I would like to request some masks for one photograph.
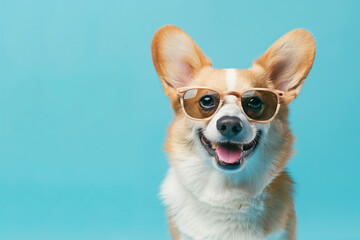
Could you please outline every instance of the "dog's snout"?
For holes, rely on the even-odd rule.
[[[238,117],[224,116],[217,120],[217,128],[218,130],[223,136],[228,137],[232,137],[236,135],[241,131],[243,127],[243,123],[242,122]]]

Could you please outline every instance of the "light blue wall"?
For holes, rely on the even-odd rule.
[[[296,206],[298,218],[298,239],[317,240],[360,240],[360,157],[359,137],[360,85],[360,1],[240,1],[82,1],[78,0],[56,1],[8,1],[0,0],[0,239],[9,240],[31,239],[42,240],[48,239],[101,240],[168,239],[165,211],[157,195],[159,186],[167,170],[166,157],[162,150],[166,129],[173,115],[152,64],[150,43],[155,30],[165,24],[174,24],[184,29],[213,61],[215,68],[227,67],[246,68],[280,36],[295,28],[306,28],[313,33],[317,43],[317,54],[313,68],[298,99],[292,104],[290,118],[297,140],[296,148],[298,152],[289,168],[297,183]]]

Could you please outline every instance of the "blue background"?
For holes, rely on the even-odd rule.
[[[290,120],[297,139],[295,148],[298,152],[289,165],[289,170],[297,183],[296,206],[298,218],[298,239],[319,240],[360,239],[360,163],[359,159],[360,47],[360,1],[254,1],[250,3],[239,1],[50,1],[0,1],[0,6],[0,239],[8,240],[29,239],[99,239],[103,240],[118,239],[169,239],[165,210],[157,195],[168,166],[162,149],[167,127],[172,119],[172,113],[152,64],[150,45],[153,34],[162,25],[172,23],[184,29],[213,61],[214,68],[246,68],[280,36],[295,28],[306,28],[312,32],[317,42],[317,54],[313,68],[299,97],[292,103]]]

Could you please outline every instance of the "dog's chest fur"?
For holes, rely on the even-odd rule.
[[[247,240],[270,239],[283,239],[284,232],[281,229],[270,236],[265,237],[263,232],[261,232],[265,211],[264,201],[268,193],[264,192],[254,197],[247,197],[245,196],[229,200],[226,204],[217,200],[211,201],[202,201],[192,193],[180,182],[174,169],[170,169],[168,175],[163,184],[161,194],[163,197],[173,221],[180,233],[181,240]]]

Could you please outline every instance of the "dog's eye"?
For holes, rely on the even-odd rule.
[[[248,106],[249,107],[257,109],[261,107],[263,104],[262,99],[261,101],[260,97],[256,96],[254,97],[252,97],[249,99],[247,104]]]
[[[200,98],[199,103],[202,108],[206,110],[209,110],[215,107],[215,101],[213,97],[209,95],[205,95]]]

